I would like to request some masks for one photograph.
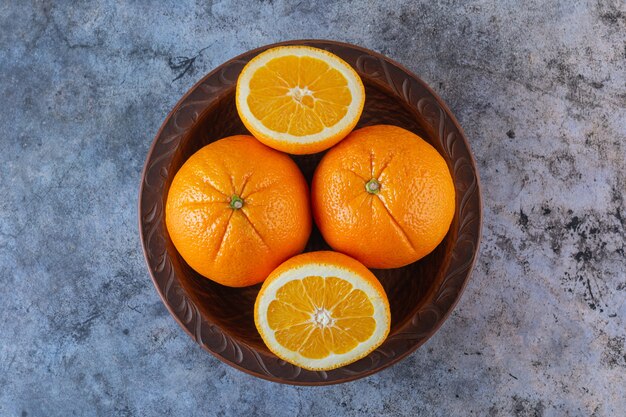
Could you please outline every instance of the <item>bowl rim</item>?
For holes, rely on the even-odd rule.
[[[418,349],[436,333],[446,321],[458,303],[471,277],[480,252],[480,244],[482,239],[483,213],[482,188],[477,163],[466,135],[460,124],[448,106],[434,90],[418,76],[402,64],[382,54],[360,46],[344,42],[327,39],[294,39],[265,45],[244,52],[220,64],[206,74],[189,88],[168,113],[154,137],[146,155],[140,178],[137,209],[140,240],[143,254],[150,277],[161,300],[170,314],[184,331],[205,350],[221,361],[250,375],[274,382],[291,385],[310,386],[330,385],[352,381],[372,375],[396,364]],[[338,379],[317,381],[302,381],[286,379],[253,371],[224,357],[197,340],[197,336],[193,334],[167,299],[160,286],[151,267],[145,237],[145,229],[142,221],[144,185],[151,160],[159,139],[173,116],[179,111],[190,95],[209,79],[231,63],[251,58],[269,48],[292,45],[309,45],[312,44],[323,44],[351,49],[368,55],[397,68],[415,81],[428,92],[457,130],[459,138],[467,150],[467,155],[475,180],[475,192],[477,199],[477,227],[472,258],[466,269],[465,277],[449,307],[423,337],[417,342],[382,365]],[[227,332],[216,324],[210,323],[222,333]],[[200,320],[207,321],[204,317],[200,315]],[[195,307],[193,301],[188,301]]]

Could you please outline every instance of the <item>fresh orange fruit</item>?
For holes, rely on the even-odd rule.
[[[444,238],[450,226],[455,210],[455,190],[449,170],[443,158],[431,145],[415,134],[399,127],[386,125],[377,125],[356,130],[323,157],[315,172],[312,185],[312,202],[314,218],[324,238],[332,248],[353,257],[372,268],[391,268],[400,267],[416,261],[431,252]]]
[[[362,112],[365,96],[364,87],[358,74],[344,61],[330,52],[307,46],[282,46],[266,50],[254,58],[244,67],[237,81],[236,94],[236,104],[239,115],[244,124],[255,137],[270,147],[293,154],[308,154],[325,150],[343,139],[355,126]]]
[[[263,285],[256,299],[254,314],[256,327],[268,348],[281,359],[306,369],[315,370],[330,370],[353,362],[367,355],[384,341],[390,329],[390,309],[385,291],[374,275],[358,261],[340,253],[322,251],[302,254],[289,259],[272,272]]]
[[[311,220],[307,184],[302,174],[290,157],[265,146],[252,137],[240,135],[225,138],[205,146],[190,157],[175,175],[167,197],[166,212],[166,225],[170,236],[178,252],[191,267],[202,275],[224,285],[236,287],[248,286],[264,280],[271,271],[283,261],[304,249],[311,230]]]

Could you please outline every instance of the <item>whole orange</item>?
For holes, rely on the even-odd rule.
[[[432,146],[415,134],[399,127],[387,125],[376,125],[354,131],[325,155],[316,169],[312,185],[312,204],[314,218],[324,238],[333,249],[349,255],[371,268],[391,268],[400,267],[416,261],[430,253],[444,238],[450,226],[455,210],[455,191],[452,179],[445,160]]]
[[[289,156],[265,146],[252,137],[240,135],[225,138],[205,146],[190,157],[175,175],[167,197],[166,212],[166,226],[175,247],[187,263],[200,274],[221,284],[234,287],[248,286],[263,281],[273,269],[287,259],[303,250],[311,230],[311,219],[307,184],[300,170]]]

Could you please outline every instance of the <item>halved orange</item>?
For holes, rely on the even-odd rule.
[[[293,154],[308,154],[325,150],[343,139],[356,125],[363,109],[365,95],[363,83],[354,69],[339,57],[327,51],[307,46],[282,46],[266,50],[251,60],[243,69],[238,79],[236,91],[236,104],[239,115],[244,124],[257,139],[270,147]]]
[[[383,288],[371,271],[354,259],[336,252],[321,251],[301,254],[287,260],[271,273],[262,286],[255,304],[255,324],[266,345],[275,355],[288,362],[309,370],[331,370],[353,362],[366,356],[383,342],[390,330],[390,312],[388,300]]]

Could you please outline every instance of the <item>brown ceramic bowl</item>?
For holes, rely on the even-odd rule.
[[[188,157],[204,145],[230,135],[247,133],[237,114],[234,100],[236,80],[243,66],[252,58],[272,45],[250,51],[221,65],[198,82],[177,104],[165,120],[155,138],[145,163],[139,198],[139,227],[146,261],[155,286],[167,308],[182,328],[204,348],[224,362],[252,375],[277,382],[306,385],[323,385],[349,381],[375,373],[397,362],[415,350],[434,334],[453,309],[469,279],[478,250],[481,228],[481,200],[477,170],[466,138],[457,121],[443,102],[425,83],[402,66],[379,54],[353,45],[323,40],[301,40],[282,43],[308,45],[328,50],[341,57],[356,69],[362,78],[366,89],[366,103],[358,127],[376,124],[393,124],[417,133],[424,138],[442,154],[449,166],[456,188],[456,211],[449,233],[433,253],[418,262],[399,269],[373,270],[388,294],[392,317],[391,330],[385,342],[368,356],[350,365],[327,372],[308,371],[280,360],[266,348],[254,325],[253,306],[260,285],[244,288],[225,287],[204,278],[192,270],[178,254],[169,237],[164,223],[164,207],[169,187],[175,174]],[[293,157],[309,181],[322,154]],[[330,249],[315,227],[305,250],[310,251]]]

